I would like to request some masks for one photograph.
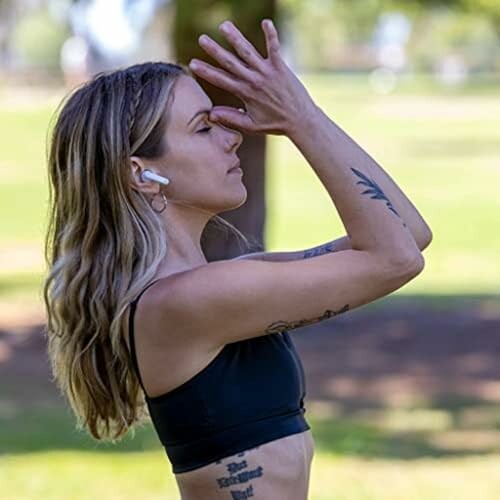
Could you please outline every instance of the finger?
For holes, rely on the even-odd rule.
[[[248,41],[234,24],[230,21],[226,21],[218,27],[224,36],[233,47],[241,58],[244,61],[252,68],[259,70],[264,70],[264,60],[252,44]]]
[[[214,85],[227,91],[239,97],[241,96],[240,91],[242,87],[241,82],[236,81],[233,77],[224,71],[218,68],[216,68],[204,62],[197,59],[192,59],[189,63],[189,67],[192,72],[198,76],[206,80]]]
[[[265,34],[266,47],[268,56],[274,63],[278,58],[282,59],[279,53],[280,49],[280,43],[277,31],[272,20],[268,19],[264,19],[261,23],[261,25]]]
[[[207,35],[204,34],[199,37],[199,45],[224,68],[233,74],[244,80],[249,81],[253,80],[254,74],[244,62],[233,54],[222,47]]]
[[[241,108],[237,108],[226,106],[214,106],[209,115],[209,120],[215,122],[231,127],[235,127],[247,131],[253,131],[255,124],[249,115]]]

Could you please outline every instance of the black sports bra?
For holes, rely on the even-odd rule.
[[[154,280],[130,303],[129,329],[130,349],[133,363],[147,403],[153,425],[171,463],[173,474],[193,470],[221,459],[270,441],[311,429],[305,418],[304,398],[306,390],[303,366],[288,332],[270,334],[226,344],[219,354],[190,379],[167,393],[153,397],[148,397],[140,375],[136,355],[133,328],[133,318],[137,302],[144,291],[158,280]]]

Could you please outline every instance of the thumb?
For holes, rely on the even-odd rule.
[[[253,130],[253,122],[247,112],[242,108],[237,108],[226,106],[215,106],[211,111],[209,117],[210,121],[218,122],[229,127],[236,127],[248,131]]]

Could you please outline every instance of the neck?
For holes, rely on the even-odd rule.
[[[171,203],[162,215],[167,235],[167,254],[159,268],[157,273],[159,277],[186,270],[208,263],[201,247],[201,236],[204,229],[212,214],[207,214],[196,209],[188,208]]]

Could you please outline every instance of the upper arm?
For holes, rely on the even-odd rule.
[[[345,236],[327,243],[303,250],[295,251],[266,252],[266,251],[250,253],[241,255],[232,260],[262,260],[275,262],[278,261],[288,261],[302,259],[321,255],[327,253],[352,249],[350,237],[349,236]]]
[[[348,250],[352,249],[351,238],[347,235],[342,237],[318,246],[303,250],[293,251],[288,251],[268,252],[264,251],[245,254],[238,256],[232,260],[253,260],[278,261],[288,261],[306,258],[323,254],[329,252],[334,252]],[[420,233],[415,240],[418,247],[422,252],[429,245],[432,240],[432,232],[427,236],[421,236]]]
[[[326,254],[311,258],[286,262],[271,262],[256,260],[226,260],[211,262],[179,275],[162,291],[162,284],[157,285],[157,294],[162,324],[173,325],[179,338],[195,341],[211,348],[244,339],[296,328],[328,318],[370,302],[399,288],[419,273],[423,266],[418,260],[396,265],[389,263],[387,259],[365,251],[347,250],[342,252]]]

